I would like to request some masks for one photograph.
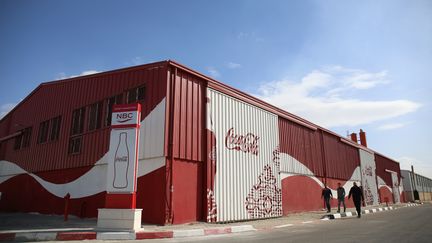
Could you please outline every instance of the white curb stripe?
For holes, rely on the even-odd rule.
[[[280,225],[274,227],[276,228],[281,228],[293,226],[293,224],[284,224],[286,225]]]
[[[15,239],[22,240],[20,239],[30,240],[34,241],[35,240],[39,241],[46,240],[46,241],[55,240],[57,235],[57,233],[51,233],[42,232],[44,233],[38,232],[36,233],[18,233],[15,235]]]
[[[136,235],[135,233],[127,232],[98,232],[96,238],[98,240],[134,240],[136,239]]]
[[[173,238],[182,237],[200,236],[203,236],[204,234],[204,229],[194,229],[190,230],[173,230]]]
[[[251,231],[255,231],[256,229],[251,225],[242,225],[238,226],[232,226],[231,228],[231,232],[233,233],[242,232]]]
[[[347,218],[348,216],[352,216],[352,212],[346,212],[346,214]]]
[[[376,209],[372,209],[373,214],[374,213],[378,211]]]
[[[337,218],[341,218],[341,214],[339,213],[333,215],[335,219]]]
[[[383,211],[383,208],[378,208],[378,211]]]

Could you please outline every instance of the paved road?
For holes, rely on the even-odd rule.
[[[243,242],[247,243],[262,242],[268,243],[275,242],[329,242],[333,243],[344,242],[389,242],[393,243],[416,242],[432,242],[432,204],[421,205],[423,206],[401,208],[396,210],[375,213],[373,214],[364,215],[359,219],[355,217],[324,221],[318,220],[308,224],[289,226],[284,228],[253,232],[209,236],[203,237],[194,237],[171,239],[126,241],[128,242],[154,243],[183,242],[204,242],[208,243],[231,242]],[[98,240],[89,242],[123,242],[121,241],[103,241]]]
[[[333,242],[391,242],[395,243],[410,242],[432,242],[432,205],[428,204],[423,206],[402,208],[395,210],[366,215],[359,219],[355,218],[347,218],[328,221],[320,221],[308,224],[283,228],[266,232],[257,232],[251,233],[233,234],[221,236],[199,237],[183,239],[149,240],[140,242],[204,242],[208,243],[225,242],[245,242],[249,243],[258,242]]]

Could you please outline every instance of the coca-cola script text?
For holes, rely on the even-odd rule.
[[[225,143],[226,148],[230,150],[235,150],[242,151],[245,153],[250,153],[254,155],[258,155],[258,141],[260,137],[252,133],[248,133],[245,135],[239,135],[235,134],[234,129],[235,128],[230,128],[226,134]]]

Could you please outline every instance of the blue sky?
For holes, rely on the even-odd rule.
[[[348,131],[357,133],[360,128],[366,131],[370,147],[401,162],[401,167],[406,170],[413,163],[418,172],[432,178],[431,120],[432,112],[430,73],[432,69],[432,1],[425,0],[401,1],[214,1],[18,1],[1,0],[0,8],[0,114],[3,115],[41,83],[71,76],[109,70],[161,60],[172,59],[241,90],[254,95],[343,135]]]

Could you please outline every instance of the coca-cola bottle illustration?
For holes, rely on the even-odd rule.
[[[127,133],[122,131],[119,135],[119,141],[114,157],[114,174],[113,187],[116,188],[126,188],[128,185],[128,179],[129,157],[129,150],[127,142]]]

